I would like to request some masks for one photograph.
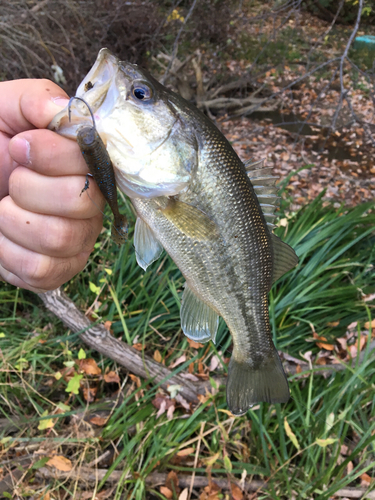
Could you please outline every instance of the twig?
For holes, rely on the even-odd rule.
[[[60,319],[69,328],[74,332],[80,332],[80,338],[89,346],[113,360],[133,373],[143,378],[152,379],[154,383],[159,383],[166,391],[169,385],[178,385],[182,386],[181,395],[188,401],[195,402],[199,394],[206,394],[206,390],[211,388],[210,381],[194,382],[186,379],[183,374],[175,374],[146,354],[142,356],[137,350],[125,343],[115,338],[101,324],[93,324],[60,289],[49,292],[38,294],[47,308]],[[288,361],[292,358],[286,354],[280,353],[281,357],[284,358],[283,366],[285,371],[288,375],[298,375],[297,366],[303,371],[307,371],[309,368],[307,363],[298,360]],[[326,376],[338,371],[346,370],[347,365],[343,362],[338,364],[314,366],[314,374]],[[216,377],[214,379],[218,386],[226,384],[226,377]],[[361,363],[366,352],[360,352],[358,360],[352,360],[352,366],[357,362]],[[370,345],[370,351],[375,348],[375,340]]]
[[[101,324],[92,324],[67,296],[60,288],[54,291],[38,294],[47,308],[63,321],[64,324],[74,332],[80,332],[80,338],[87,344],[94,349],[117,362],[135,374],[147,379],[153,379],[153,383],[160,383],[161,387],[167,389],[169,385],[178,385],[182,386],[181,393],[182,396],[189,401],[196,401],[198,394],[204,394],[206,385],[202,383],[198,384],[188,380],[179,374],[173,376],[173,372],[159,363],[155,362],[151,357],[146,355],[142,356],[137,350],[123,342],[115,338]]]
[[[60,480],[69,479],[73,481],[84,481],[89,483],[93,483],[97,480],[103,480],[109,470],[105,469],[93,469],[83,466],[80,470],[80,475],[76,470],[68,472],[64,472],[44,467],[40,468],[36,473],[37,477],[45,479],[58,479]],[[227,479],[214,477],[212,480],[220,489],[228,491],[232,483],[247,492],[253,492],[267,487],[263,481],[258,480],[242,483],[237,480],[233,480],[229,483]],[[352,488],[348,487],[339,490],[334,493],[335,496],[357,499],[364,497],[369,500],[375,500],[375,492],[370,492],[366,489],[360,488]],[[168,475],[165,473],[152,473],[145,478],[146,485],[154,488],[158,486],[165,485]],[[106,479],[106,482],[112,484],[124,479],[124,472],[121,470],[113,470]],[[202,476],[195,476],[193,482],[193,488],[203,488],[209,485],[209,478]],[[181,488],[189,488],[192,480],[192,476],[186,475],[178,475],[178,486]]]
[[[195,7],[197,0],[194,0],[189,10],[187,15],[186,15],[179,31],[174,42],[171,59],[170,60],[166,71],[161,79],[161,83],[164,84],[167,78],[169,72],[173,64],[173,62],[177,54],[178,46],[179,39],[185,26]]]
[[[334,130],[339,113],[342,107],[343,101],[345,98],[348,102],[347,96],[348,90],[345,90],[344,86],[343,75],[343,67],[348,54],[349,49],[359,28],[361,17],[363,5],[363,0],[359,0],[358,12],[355,26],[353,30],[346,46],[343,54],[340,59],[340,96],[338,105],[334,116],[331,125],[331,130]]]

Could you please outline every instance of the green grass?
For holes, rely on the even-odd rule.
[[[88,405],[82,394],[70,395],[66,392],[67,380],[55,378],[54,373],[74,364],[82,347],[88,357],[94,357],[102,370],[115,368],[114,363],[89,350],[55,318],[45,312],[36,295],[2,284],[0,292],[1,315],[0,416],[14,421],[17,428],[10,431],[0,427],[3,451],[1,460],[16,459],[15,447],[25,442],[47,444],[76,464],[88,463],[110,446],[116,446],[118,452],[109,468],[123,471],[123,478],[116,486],[111,498],[164,498],[160,491],[146,488],[144,479],[154,471],[205,475],[209,466],[213,477],[240,477],[246,470],[247,480],[260,479],[267,481],[268,491],[258,492],[257,498],[287,499],[298,498],[329,500],[337,490],[346,486],[359,486],[362,473],[374,477],[375,389],[375,364],[370,353],[366,351],[363,362],[326,378],[309,369],[305,378],[290,376],[291,400],[285,405],[262,405],[242,418],[228,416],[223,387],[204,403],[199,403],[190,414],[178,408],[169,422],[165,414],[158,418],[152,402],[159,389],[147,380],[138,388],[123,369],[119,369],[124,397],[96,438],[90,426],[75,426],[71,418],[80,411],[106,408],[105,398],[112,395],[118,388],[101,380],[90,381],[87,375],[83,381],[97,387],[96,402]],[[364,296],[375,292],[375,222],[374,205],[366,204],[351,208],[325,206],[319,197],[296,214],[280,216],[287,219],[287,226],[276,229],[277,234],[294,247],[300,259],[299,265],[276,283],[270,294],[270,309],[274,338],[278,348],[298,358],[309,350],[315,355],[320,351],[313,337],[313,330],[333,344],[336,338],[343,337],[350,322],[358,322],[352,341],[357,342],[364,330],[364,323],[374,316],[374,301],[364,302]],[[188,360],[174,369],[187,371],[188,365],[199,357],[208,366],[211,356],[220,352],[221,359],[230,355],[231,340],[224,322],[220,323],[217,346],[192,349],[180,330],[179,305],[184,280],[173,262],[165,255],[145,273],[137,266],[131,241],[119,250],[110,240],[109,221],[85,270],[65,286],[65,290],[82,310],[88,310],[103,321],[111,321],[114,336],[144,345],[144,352],[152,356],[157,349],[167,366],[184,353]],[[85,488],[84,483],[35,480],[33,469],[20,486],[26,498],[33,491],[70,498]],[[177,451],[187,447],[195,448],[192,454],[182,459],[177,457]],[[54,429],[39,430],[40,423],[53,417]],[[128,206],[123,206],[134,226],[134,218]],[[285,418],[296,438],[286,431]],[[199,445],[196,468],[193,462]],[[69,408],[58,409],[63,401]],[[342,454],[342,445],[347,447],[346,455]],[[106,487],[103,480],[97,488]]]

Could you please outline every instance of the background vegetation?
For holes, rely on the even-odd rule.
[[[275,135],[272,160],[283,176],[280,223],[275,232],[294,247],[300,259],[298,267],[279,280],[270,293],[270,309],[274,340],[292,374],[289,378],[292,398],[286,405],[259,405],[239,419],[228,413],[223,384],[231,351],[231,340],[224,322],[220,324],[217,345],[189,343],[180,330],[179,307],[184,278],[166,254],[145,273],[136,264],[132,239],[119,250],[110,239],[110,214],[85,270],[65,286],[64,291],[90,319],[104,323],[111,333],[173,371],[211,384],[208,392],[192,404],[179,397],[177,386],[165,391],[148,379],[143,380],[83,345],[78,334],[67,330],[57,318],[46,311],[36,295],[2,283],[0,290],[0,494],[7,498],[97,498],[262,499],[297,499],[374,498],[375,364],[373,360],[375,289],[375,212],[371,185],[371,162],[352,156],[352,172],[363,169],[345,191],[331,189],[347,172],[336,174],[328,154],[298,174],[283,169],[286,162],[297,168],[306,162],[294,144],[304,138],[301,125],[312,127],[311,135],[329,143],[339,136],[364,138],[359,150],[372,155],[372,118],[367,112],[372,107],[372,56],[348,47],[349,60],[342,58],[360,6],[364,9],[361,29],[371,32],[365,23],[373,14],[373,2],[342,1],[342,11],[331,29],[332,19],[321,20],[321,5],[335,16],[332,2],[231,2],[203,0],[195,2],[49,1],[10,1],[1,9],[0,25],[1,79],[46,76],[56,80],[71,94],[91,66],[99,48],[106,46],[122,57],[146,65],[172,88],[186,92],[226,131],[250,124],[246,145],[230,137],[242,157],[264,154],[266,142],[276,129],[255,121],[240,99],[262,97],[254,106],[296,109],[297,128],[281,138],[284,150],[277,150],[281,135]],[[340,100],[343,89],[357,106],[356,95],[361,96],[361,117],[354,120]],[[202,103],[218,96],[237,100],[234,108]],[[134,217],[127,200],[122,196],[122,209],[134,226]],[[327,183],[329,190],[311,191],[311,185]],[[335,70],[343,64],[343,81]],[[327,166],[327,179],[322,176],[322,165]],[[238,112],[242,122],[229,119]],[[315,41],[308,40],[312,32],[318,33]],[[325,62],[337,58],[337,67]],[[368,184],[356,182],[362,175]]]

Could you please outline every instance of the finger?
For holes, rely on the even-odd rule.
[[[90,252],[83,252],[73,257],[65,259],[46,256],[24,248],[11,241],[0,233],[0,264],[5,271],[14,275],[31,287],[46,290],[52,290],[57,288],[69,280],[83,269],[89,256]]]
[[[0,101],[1,117],[0,124],[2,130],[12,136],[34,127],[39,128],[46,128],[52,119],[68,102],[68,96],[63,90],[50,80],[44,79],[27,79],[23,80],[16,80],[0,83]]]
[[[38,293],[43,293],[47,291],[47,290],[39,288],[32,287],[17,276],[3,268],[0,263],[0,277],[8,283],[14,286],[22,288]]]
[[[40,129],[24,132],[11,139],[9,143],[9,153],[14,161],[21,165],[27,166],[33,170],[48,176],[86,174],[88,169],[81,152],[76,142],[65,138],[49,130]]]
[[[53,257],[62,257],[66,258],[73,257],[83,251],[90,252],[93,248],[95,242],[102,228],[102,216],[100,214],[90,219],[71,219],[30,212],[25,210],[20,207],[8,196],[0,202],[0,231],[4,236],[18,245],[38,253]]]
[[[8,135],[4,133],[0,132],[0,150],[1,154],[0,163],[0,201],[3,197],[8,195],[9,177],[11,173],[17,165],[9,154],[8,150],[10,139]]]
[[[97,215],[104,207],[104,199],[96,183],[90,181],[88,190],[80,196],[81,191],[85,185],[85,177],[79,175],[59,177],[50,177],[42,175],[25,167],[17,167],[10,176],[9,183],[9,194],[16,204],[27,211],[48,215],[52,215],[71,218],[82,219],[88,219]]]

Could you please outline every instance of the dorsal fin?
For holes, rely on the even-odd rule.
[[[276,180],[280,177],[273,175],[273,167],[265,166],[263,165],[264,159],[257,161],[250,159],[244,163],[244,166],[255,191],[268,226],[271,231],[275,226],[272,221],[277,217],[274,212],[279,204],[280,197],[277,195],[278,189],[275,185]]]

